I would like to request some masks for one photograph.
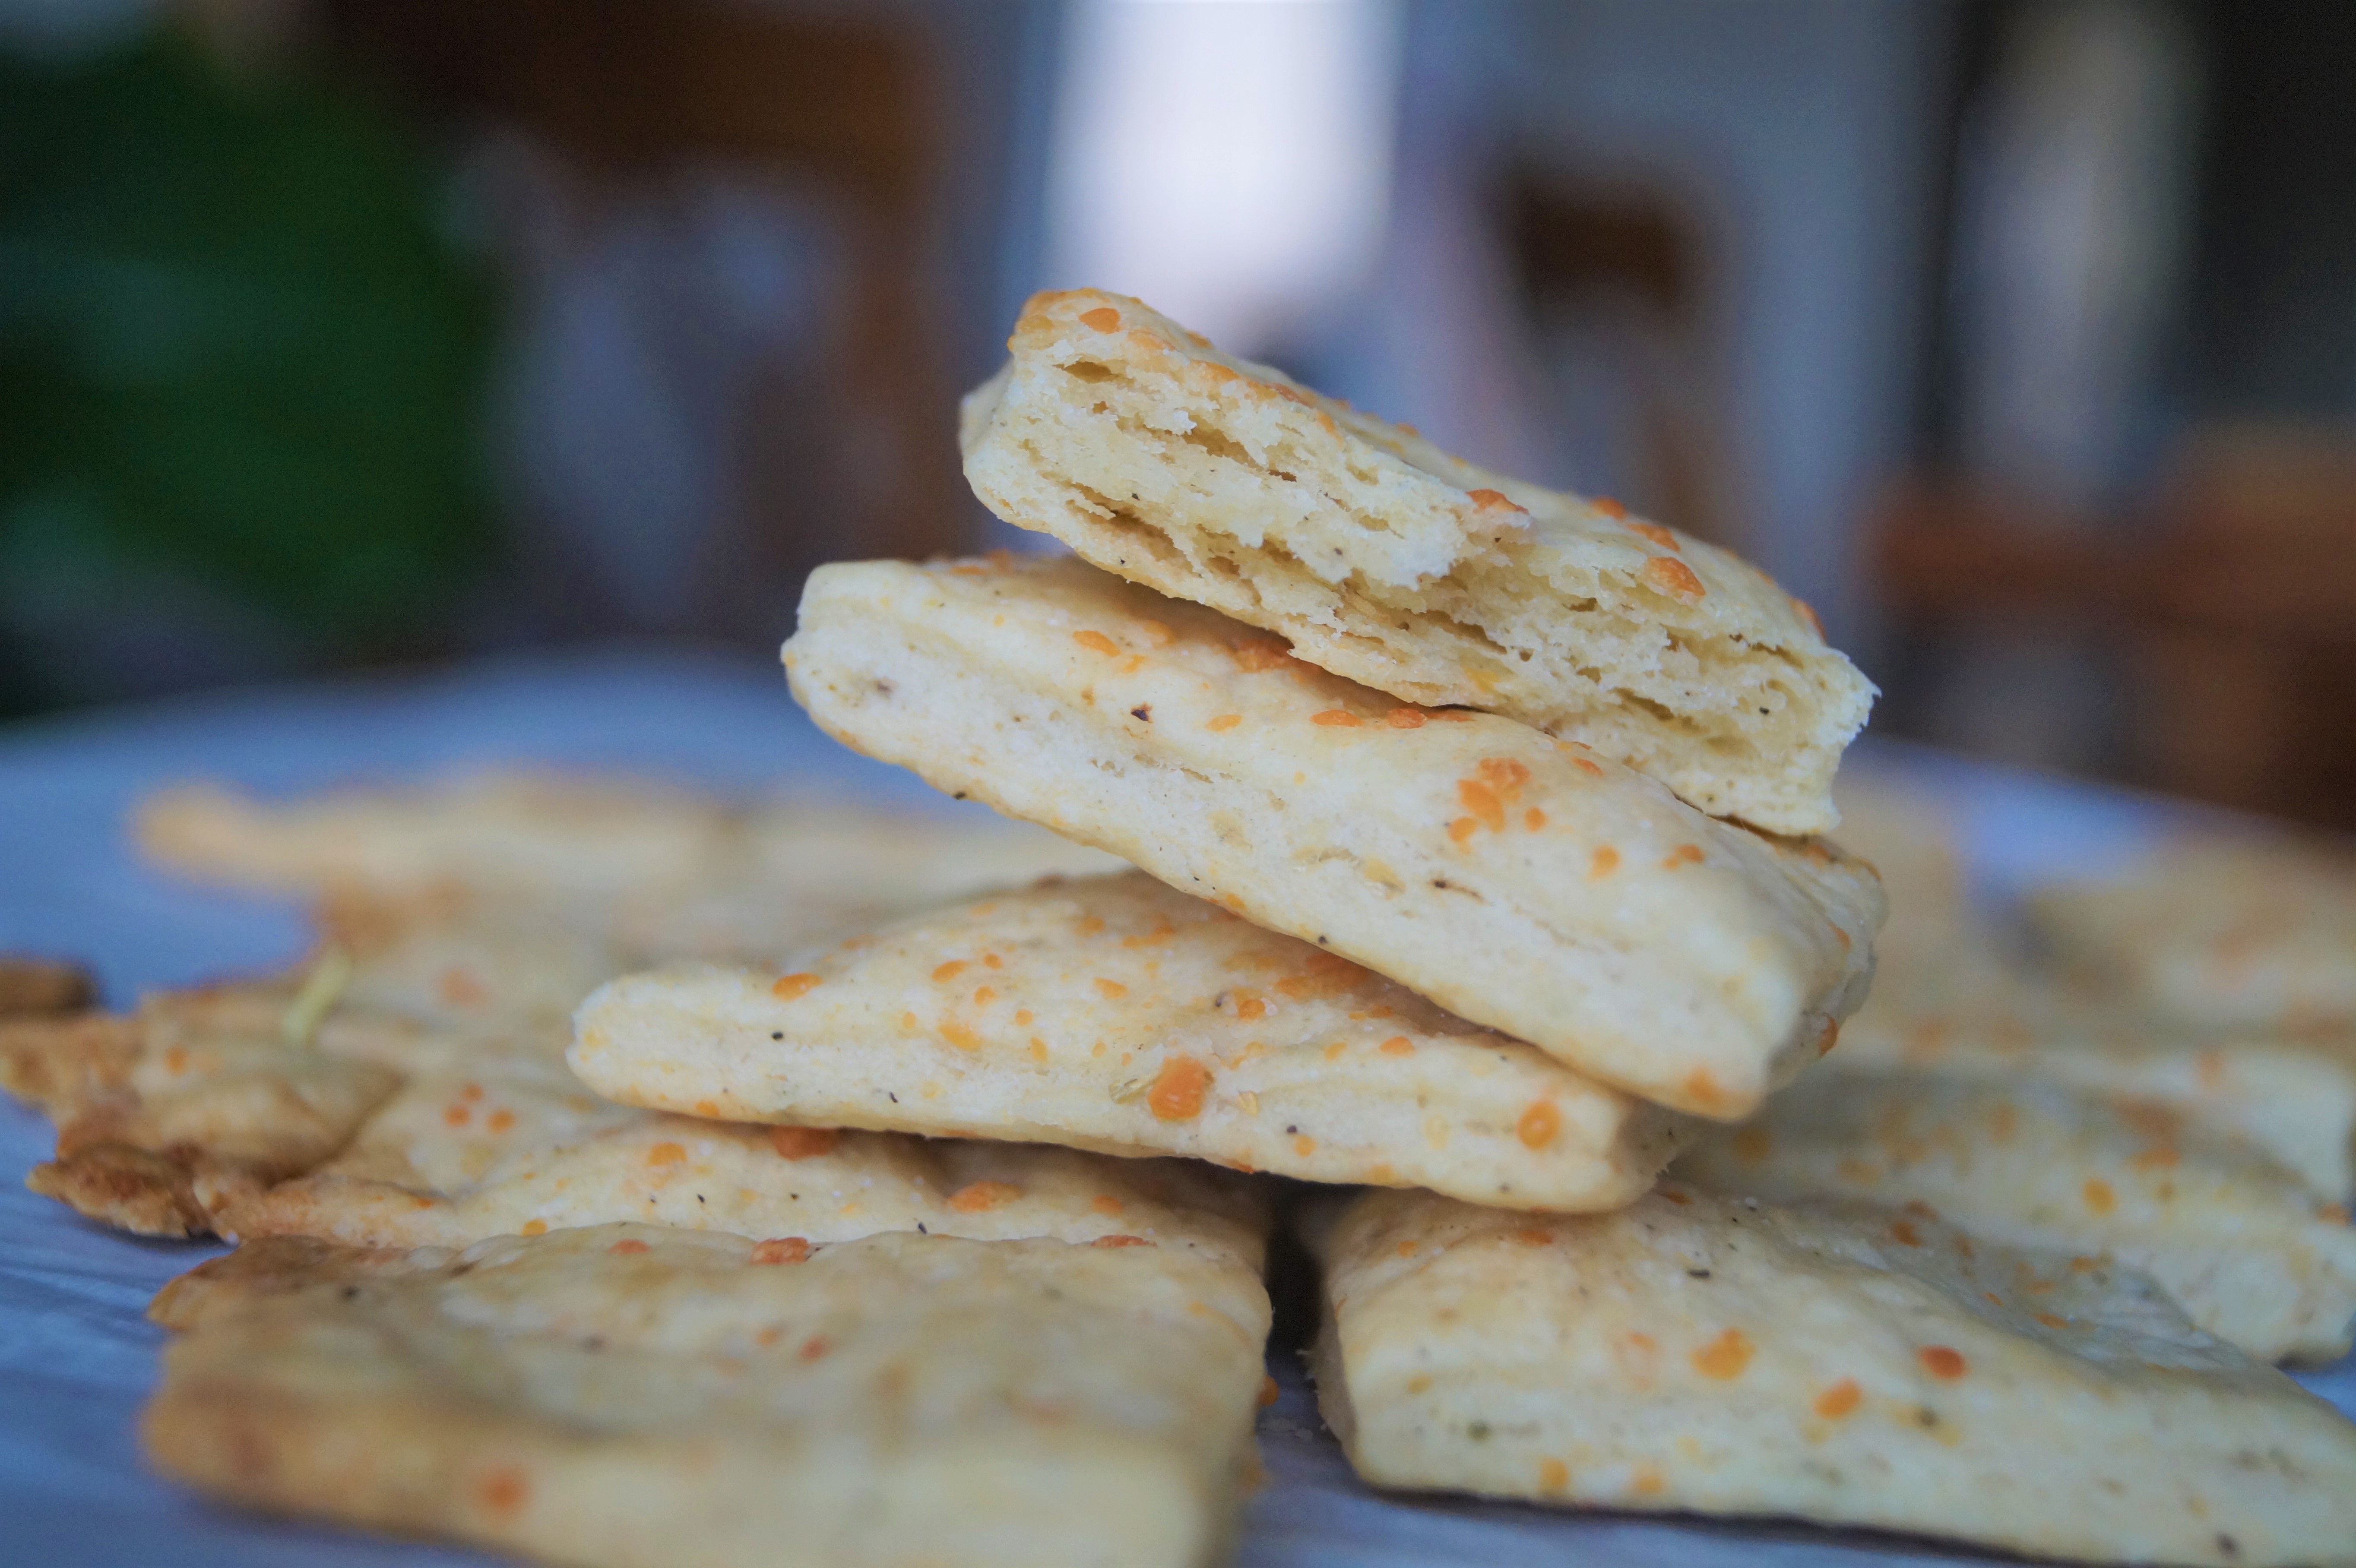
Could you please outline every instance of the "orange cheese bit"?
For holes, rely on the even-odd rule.
[[[1590,859],[1590,880],[1599,880],[1611,875],[1617,869],[1621,862],[1621,858],[1616,848],[1610,846],[1602,846],[1594,850]]]
[[[611,1244],[606,1250],[611,1255],[630,1255],[645,1253],[650,1250],[648,1243],[635,1238],[625,1238]]]
[[[797,1353],[798,1360],[805,1362],[814,1361],[825,1356],[831,1348],[829,1340],[824,1336],[812,1336],[800,1346]]]
[[[1344,709],[1333,709],[1321,711],[1312,716],[1312,723],[1323,727],[1353,728],[1361,726],[1362,720],[1355,715]]]
[[[1165,1060],[1151,1084],[1148,1097],[1149,1107],[1157,1121],[1191,1121],[1200,1115],[1213,1076],[1208,1068],[1192,1056],[1177,1055]]]
[[[1280,667],[1292,657],[1290,645],[1270,639],[1254,638],[1232,645],[1230,654],[1239,667],[1247,673],[1260,673]]]
[[[2035,1320],[2049,1328],[2059,1329],[2066,1327],[2066,1319],[2049,1312],[2040,1311],[2034,1314]]]
[[[503,1108],[494,1110],[486,1119],[486,1127],[493,1133],[502,1133],[513,1127],[517,1120],[512,1111]]]
[[[1569,1471],[1566,1463],[1558,1457],[1542,1457],[1538,1466],[1538,1477],[1541,1490],[1550,1493],[1558,1493],[1568,1488],[1569,1482]]]
[[[1017,1009],[1013,1017],[1012,1022],[1019,1027],[1026,1027],[1034,1021],[1034,1014],[1028,1008]]]
[[[1092,983],[1106,999],[1116,1000],[1125,997],[1128,993],[1127,985],[1106,977],[1097,977]]]
[[[1681,554],[1681,545],[1674,534],[1665,528],[1655,524],[1641,521],[1632,521],[1627,525],[1631,530],[1662,549]]]
[[[994,1211],[1022,1197],[1022,1189],[1013,1184],[990,1180],[976,1180],[959,1189],[948,1199],[950,1208],[961,1212],[971,1213]]]
[[[1707,1111],[1717,1108],[1725,1103],[1726,1095],[1708,1068],[1697,1068],[1686,1077],[1681,1086],[1696,1108]]]
[[[973,994],[972,1002],[978,1008],[987,1007],[996,999],[997,994],[992,987],[985,985],[978,987]]]
[[[1385,716],[1384,721],[1391,728],[1405,730],[1420,729],[1427,721],[1425,715],[1417,708],[1402,706],[1390,709]]]
[[[1048,1060],[1048,1051],[1045,1043],[1042,1038],[1034,1036],[1030,1040],[1028,1050],[1030,1055],[1034,1061],[1044,1062]]]
[[[520,1510],[530,1499],[530,1486],[525,1472],[514,1465],[500,1465],[486,1472],[475,1487],[475,1499],[484,1511],[496,1515],[512,1515]],[[644,1243],[634,1243],[643,1251]]]
[[[1216,716],[1205,722],[1205,729],[1214,732],[1225,732],[1237,727],[1242,721],[1242,715],[1230,713]]]
[[[1656,1467],[1648,1465],[1639,1467],[1633,1474],[1631,1489],[1637,1496],[1657,1496],[1666,1489],[1665,1478]]]
[[[687,1152],[680,1143],[663,1140],[649,1147],[645,1161],[649,1167],[660,1168],[683,1163],[687,1157]]]
[[[2176,1167],[2180,1161],[2179,1153],[2175,1147],[2164,1145],[2144,1149],[2133,1157],[2130,1163],[2135,1169],[2145,1170]]]
[[[1923,1245],[1919,1232],[1911,1221],[1901,1219],[1892,1222],[1889,1228],[1890,1237],[1901,1244],[1912,1248],[1918,1248]]]
[[[549,1227],[544,1220],[535,1218],[524,1223],[519,1229],[519,1233],[526,1236],[536,1236],[547,1233]]]
[[[1345,1040],[1337,1040],[1328,1044],[1323,1052],[1323,1060],[1329,1062],[1336,1061],[1344,1053],[1347,1044]]]
[[[1526,1228],[1514,1232],[1514,1239],[1523,1245],[1536,1247],[1547,1245],[1553,1241],[1553,1233],[1546,1230],[1534,1228]]]
[[[1092,1247],[1109,1249],[1140,1246],[1151,1246],[1154,1244],[1145,1238],[1130,1234],[1116,1233],[1098,1237],[1089,1243]]]
[[[1517,1120],[1515,1128],[1518,1140],[1532,1151],[1546,1149],[1554,1141],[1559,1131],[1561,1124],[1560,1113],[1550,1101],[1540,1100],[1532,1103]]]
[[[1537,831],[1544,828],[1548,821],[1546,813],[1538,807],[1531,806],[1526,811],[1524,820],[1525,827],[1531,831]]]
[[[460,1097],[467,1102],[477,1102],[485,1098],[485,1091],[478,1083],[468,1082],[461,1085]]]
[[[1108,1215],[1119,1214],[1126,1207],[1121,1200],[1108,1194],[1100,1194],[1091,1200],[1091,1207],[1095,1211]]]
[[[839,1143],[841,1134],[837,1129],[794,1126],[775,1126],[770,1129],[769,1136],[773,1148],[780,1157],[789,1160],[798,1160],[825,1156],[832,1152]]]
[[[1503,805],[1496,792],[1486,782],[1477,779],[1464,779],[1458,782],[1457,790],[1460,802],[1470,815],[1493,831],[1502,831],[1505,825]]]
[[[1380,1043],[1378,1049],[1384,1055],[1406,1056],[1414,1054],[1414,1046],[1405,1035],[1390,1037]]]
[[[751,1252],[750,1263],[760,1265],[778,1265],[803,1263],[811,1255],[812,1246],[806,1238],[795,1236],[765,1240],[756,1243]]]
[[[1234,992],[1236,1015],[1239,1020],[1251,1021],[1260,1019],[1267,1011],[1265,1002],[1256,995],[1247,991]]]
[[[469,1124],[472,1118],[471,1109],[462,1104],[454,1104],[446,1108],[444,1116],[444,1123],[454,1127],[464,1126]]]
[[[1000,955],[994,953],[985,953],[980,960],[986,968],[996,970],[1002,967],[1002,961]],[[977,914],[985,914],[991,912],[995,905],[976,905],[972,912]]]
[[[1448,825],[1447,833],[1451,840],[1461,846],[1467,843],[1479,827],[1472,816],[1460,816]]]
[[[1692,1353],[1690,1362],[1702,1375],[1717,1381],[1731,1381],[1741,1376],[1755,1353],[1755,1346],[1740,1329],[1729,1327],[1707,1345]]]
[[[968,967],[967,961],[952,960],[942,964],[932,971],[931,979],[936,983],[945,983],[954,978]]]
[[[1643,574],[1659,588],[1679,598],[1698,599],[1704,595],[1704,586],[1693,571],[1681,560],[1666,555],[1648,558]]]
[[[914,1011],[903,1011],[898,1020],[900,1029],[905,1031],[914,1031],[918,1026],[918,1020]]]
[[[957,1049],[969,1052],[978,1051],[983,1043],[980,1036],[969,1026],[956,1019],[944,1019],[939,1026],[939,1033],[946,1041]]]
[[[1300,1000],[1337,996],[1348,990],[1367,978],[1367,972],[1349,960],[1330,953],[1313,952],[1306,958],[1302,973],[1277,981],[1275,988],[1291,999]]]
[[[1109,333],[1119,330],[1121,325],[1121,317],[1117,310],[1108,306],[1099,306],[1079,314],[1077,319],[1080,324],[1100,333]]]
[[[1918,1350],[1918,1360],[1932,1375],[1944,1381],[1954,1381],[1965,1376],[1969,1369],[1965,1358],[1953,1349],[1944,1346],[1926,1346]]]
[[[1122,939],[1122,947],[1133,949],[1157,945],[1167,941],[1175,934],[1175,927],[1164,919],[1154,930],[1143,933],[1134,934]]]
[[[2082,1190],[2083,1200],[2087,1210],[2095,1215],[2107,1215],[2115,1209],[2116,1201],[2115,1191],[2107,1182],[2098,1178],[2086,1179]]]
[[[1108,656],[1118,656],[1121,651],[1110,637],[1099,631],[1089,629],[1073,633],[1073,641],[1080,646],[1093,652]]]
[[[1492,488],[1477,488],[1468,492],[1468,497],[1478,512],[1502,510],[1526,515],[1526,509],[1517,505],[1503,493]]]
[[[1100,933],[1106,929],[1106,923],[1100,916],[1088,915],[1082,918],[1077,923],[1076,929],[1082,935],[1093,935]]]
[[[188,1051],[183,1046],[174,1045],[166,1051],[164,1061],[167,1072],[176,1075],[184,1072],[188,1065]]]
[[[1594,510],[1615,519],[1624,519],[1626,516],[1626,507],[1614,498],[1608,496],[1593,497],[1590,504]]]
[[[1256,1399],[1258,1408],[1267,1408],[1276,1403],[1280,1397],[1280,1389],[1272,1376],[1264,1373]]]
[[[1482,781],[1491,788],[1503,804],[1514,805],[1531,775],[1528,767],[1519,761],[1507,758],[1484,758],[1475,765]]]
[[[1862,1395],[1858,1385],[1853,1379],[1844,1378],[1830,1385],[1819,1393],[1813,1404],[1814,1412],[1824,1420],[1838,1420],[1854,1412],[1861,1404]]]
[[[1699,864],[1705,858],[1704,851],[1697,845],[1688,843],[1677,846],[1661,861],[1662,869],[1675,871],[1686,863]]]
[[[1305,1158],[1313,1154],[1317,1147],[1316,1139],[1307,1135],[1300,1135],[1295,1140],[1293,1147],[1296,1156]]]

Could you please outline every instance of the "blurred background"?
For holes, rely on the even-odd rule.
[[[993,369],[1022,299],[1034,288],[1091,284],[1138,294],[1222,343],[1425,432],[1475,461],[1624,503],[1750,554],[1807,601],[1885,691],[1873,731],[2344,828],[2356,827],[2356,7],[2339,0],[0,0],[0,716],[16,717],[217,686],[557,646],[661,638],[774,656],[806,571],[826,559],[1028,545],[971,501],[956,467],[954,398]]]

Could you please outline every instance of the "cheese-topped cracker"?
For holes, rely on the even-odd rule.
[[[2119,988],[2150,1012],[2194,1029],[2298,1033],[2356,1040],[2356,859],[2342,843],[2203,835],[2170,844],[2116,879],[2048,887],[2029,900],[2029,914],[2063,961]]]
[[[1734,555],[1620,509],[1473,468],[1418,436],[1303,388],[1272,368],[1228,357],[1131,298],[1080,290],[1034,296],[1013,331],[1011,367],[966,400],[960,436],[974,491],[1005,521],[1056,536],[1099,567],[1284,635],[1306,660],[1411,702],[1485,708],[1586,744],[1655,776],[1699,808],[1787,834],[1823,831],[1839,820],[1828,790],[1842,751],[1863,725],[1874,688],[1823,636],[1813,613]]]
[[[1422,1194],[1378,1193],[1357,1201],[1322,1238],[1327,1317],[1312,1358],[1323,1411],[1361,1476],[1376,1484],[1627,1509],[1784,1516],[1939,1535],[2048,1558],[2250,1567],[2356,1561],[2356,1427],[2286,1378],[2188,1325],[2154,1286],[2128,1273],[1982,1244],[1931,1220],[1859,1207],[1776,1208],[1667,1185],[1632,1207],[1602,1216],[1518,1217]]]
[[[1530,1041],[1573,1068],[1655,1102],[1710,1116],[1738,1116],[1817,1053],[1865,990],[1882,901],[1871,872],[1821,843],[1776,841],[1701,815],[1651,781],[1580,746],[1494,715],[1414,708],[1301,663],[1263,635],[1067,560],[1004,565],[862,563],[826,567],[811,575],[786,662],[795,694],[826,731],[859,750],[913,768],[937,785],[1112,851],[1171,884],[1371,968],[1470,1019]]]
[[[2047,1082],[2106,1099],[2160,1107],[2215,1134],[2243,1139],[2298,1175],[2324,1200],[2345,1203],[2356,1189],[2356,1049],[2331,1040],[2249,1034],[2190,1035],[2110,1008],[2098,1007],[2013,974],[1983,974],[1977,985],[1911,1004],[1901,999],[1912,987],[1886,966],[1879,970],[1874,996],[1842,1029],[1839,1046],[1821,1065],[1826,1072],[1912,1068],[1986,1083]],[[1898,997],[1884,997],[1890,979],[1899,978]]]
[[[149,1457],[168,1477],[248,1506],[607,1568],[746,1568],[952,1563],[1017,1567],[1205,1564],[1224,1544],[1248,1456],[1269,1306],[1256,1274],[1229,1256],[1150,1245],[1103,1247],[1045,1240],[987,1243],[903,1232],[801,1245],[635,1225],[487,1242],[466,1252],[369,1253],[290,1241],[251,1245],[167,1286],[155,1315],[179,1332],[142,1426]]]
[[[2344,1208],[2320,1203],[2296,1176],[2246,1146],[2202,1133],[2180,1112],[2151,1103],[2104,1101],[2031,1081],[1974,1083],[1899,1069],[1882,1074],[1819,1074],[1775,1099],[1747,1126],[1717,1130],[1679,1164],[1679,1175],[1713,1186],[1775,1200],[1833,1196],[1924,1204],[1976,1234],[2001,1242],[2115,1259],[2157,1279],[2200,1327],[2262,1359],[2335,1357],[2348,1351],[2356,1307],[2356,1236]]]
[[[1169,1152],[1319,1181],[1421,1186],[1508,1207],[1580,1210],[1616,1206],[1644,1191],[1690,1132],[1685,1119],[1589,1080],[1526,1044],[1471,1025],[1356,965],[1131,872],[1003,894],[800,956],[787,973],[701,969],[634,976],[604,987],[582,1006],[570,1060],[590,1087],[617,1102],[740,1120],[1044,1141],[1119,1154]]]

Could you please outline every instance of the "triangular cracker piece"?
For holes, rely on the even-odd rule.
[[[1818,1071],[1832,1073],[1912,1068],[1984,1083],[2045,1082],[2111,1100],[2163,1108],[2216,1134],[2243,1139],[2302,1177],[2319,1197],[2344,1204],[2356,1190],[2356,1043],[2265,1035],[2190,1036],[2111,1008],[2099,1008],[2002,972],[1976,976],[1977,984],[1913,1004],[1883,993],[1891,971],[1884,966],[1868,1005],[1842,1028],[1839,1045]]]
[[[805,955],[790,974],[692,969],[631,976],[603,988],[582,1006],[571,1061],[587,1084],[615,1101],[723,1118],[1043,1141],[1119,1154],[1173,1153],[1319,1181],[1423,1186],[1506,1207],[1588,1210],[1622,1204],[1644,1190],[1691,1131],[1684,1119],[1591,1082],[1524,1043],[1473,1027],[1330,952],[1259,928],[1135,872],[1005,893]]]
[[[1824,1196],[1925,1205],[1975,1233],[1998,1242],[2115,1259],[2155,1278],[2200,1327],[2262,1359],[2336,1357],[2348,1351],[2356,1307],[2356,1237],[2345,1209],[2324,1205],[2291,1173],[2246,1146],[2204,1134],[2167,1106],[2104,1101],[2030,1081],[1997,1085],[1897,1069],[1881,1074],[1816,1075],[1777,1098],[1748,1126],[1719,1130],[1680,1161],[1678,1175],[1710,1186],[1781,1200]]]
[[[1911,1239],[1894,1240],[1891,1212],[1837,1206],[1783,1209],[1669,1187],[1609,1215],[1537,1219],[1398,1192],[1360,1200],[1322,1237],[1328,1317],[1312,1358],[1323,1411],[1361,1476],[1376,1483],[1614,1509],[1781,1516],[1933,1534],[2051,1558],[2257,1568],[2356,1561],[2356,1427],[2283,1376],[2191,1328],[2148,1283],[2123,1272],[2073,1273],[2066,1258],[1979,1246],[1946,1225],[1910,1219]]]
[[[2117,988],[2155,1015],[2193,1029],[2299,1033],[2356,1042],[2356,860],[2343,842],[2214,834],[2173,841],[2120,876],[2104,880],[2058,884],[2029,900],[2030,919],[2063,962]]]
[[[1210,1562],[1228,1533],[1260,1384],[1269,1300],[1254,1271],[1226,1253],[1151,1246],[1094,1247],[1051,1240],[985,1243],[904,1232],[818,1245],[614,1225],[486,1243],[466,1252],[370,1253],[290,1241],[253,1244],[166,1287],[155,1315],[180,1331],[143,1425],[147,1453],[167,1476],[247,1505],[406,1533],[434,1534],[594,1568],[781,1568],[948,1562],[1021,1568],[1105,1563],[1190,1565]]]
[[[1820,843],[1774,840],[1702,815],[1644,776],[1505,718],[1411,708],[1291,659],[1262,635],[1066,560],[999,565],[872,562],[823,567],[810,577],[786,662],[795,693],[824,730],[860,751],[914,768],[935,784],[1119,854],[1167,882],[1364,965],[1468,1019],[1527,1040],[1579,1071],[1658,1103],[1719,1118],[1740,1116],[1815,1055],[1864,993],[1882,899],[1869,870]]]
[[[1874,688],[1823,636],[1812,613],[1732,554],[1598,503],[1483,472],[1397,427],[1310,391],[1271,368],[1228,357],[1131,298],[1079,290],[1033,297],[1010,339],[1011,367],[966,400],[961,433],[966,473],[979,496],[1007,522],[1055,535],[1099,567],[1282,635],[1308,661],[1415,703],[1481,707],[1583,742],[1659,778],[1697,807],[1787,834],[1823,831],[1838,821],[1828,790],[1842,751],[1863,724]]]

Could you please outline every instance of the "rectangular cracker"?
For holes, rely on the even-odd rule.
[[[1056,1564],[1205,1564],[1227,1538],[1250,1439],[1269,1307],[1258,1276],[1228,1257],[1156,1247],[1091,1247],[1051,1240],[988,1243],[896,1232],[787,1253],[734,1236],[612,1226],[486,1243],[466,1252],[370,1253],[292,1241],[253,1244],[166,1287],[155,1316],[179,1332],[142,1426],[149,1457],[168,1477],[243,1505],[404,1533],[430,1534],[594,1568],[833,1568],[937,1562],[1037,1568]]]
[[[2028,900],[2030,921],[2065,964],[2104,984],[2155,1015],[2188,1029],[2306,1035],[2356,1043],[2356,859],[2341,842],[2216,835],[2190,837],[2166,846],[2124,875],[2105,881],[2057,884]]]
[[[1530,1041],[1570,1067],[1657,1103],[1714,1117],[1740,1116],[1815,1055],[1865,991],[1882,901],[1871,873],[1822,843],[1777,841],[1704,816],[1641,775],[1507,719],[1411,708],[1290,658],[1262,635],[1068,560],[1016,563],[842,563],[812,573],[785,660],[795,694],[824,730],[862,752],[913,768],[934,784],[1118,854],[1167,882],[1364,965],[1465,1018]]]
[[[1751,1125],[1717,1130],[1681,1159],[1676,1174],[1705,1185],[1779,1200],[1830,1196],[1927,1205],[1966,1230],[1997,1242],[2116,1260],[2156,1279],[2199,1327],[2263,1360],[2336,1358],[2349,1350],[2356,1304],[2356,1235],[2344,1208],[2321,1204],[2295,1175],[2245,1145],[2207,1135],[2166,1105],[2107,1101],[2031,1081],[1976,1083],[1904,1069],[1815,1076],[1772,1101]]]
[[[1534,1219],[1404,1192],[1360,1199],[1321,1240],[1328,1308],[1312,1359],[1323,1412],[1361,1476],[1376,1484],[1627,1509],[1783,1516],[1938,1535],[2044,1558],[2246,1567],[2349,1562],[2356,1537],[2356,1429],[2320,1400],[2190,1326],[2148,1283],[2119,1271],[2074,1272],[2065,1258],[1976,1245],[1949,1227],[1878,1211],[1826,1205],[1781,1209],[1669,1187],[1611,1215]]]
[[[1478,470],[1400,428],[1304,389],[1272,368],[1228,357],[1131,298],[1079,290],[1034,296],[1015,326],[1008,368],[967,399],[960,425],[966,473],[977,495],[1008,523],[1055,535],[1098,566],[1283,635],[1305,660],[1414,703],[1483,708],[1588,745],[1656,777],[1700,809],[1786,834],[1825,831],[1839,820],[1828,790],[1842,751],[1863,725],[1874,688],[1823,636],[1813,613],[1734,555],[1599,503]]]
[[[787,973],[692,969],[630,976],[604,987],[582,1006],[570,1060],[584,1083],[616,1102],[735,1120],[1040,1141],[1116,1154],[1169,1153],[1317,1181],[1420,1186],[1510,1208],[1590,1210],[1622,1204],[1646,1189],[1692,1130],[1686,1119],[1592,1082],[1524,1043],[1472,1026],[1354,964],[1132,872],[1001,894],[798,957]]]
[[[2344,1204],[2356,1195],[2356,1049],[2333,1040],[2247,1035],[2194,1036],[2084,1001],[2016,974],[1983,973],[1974,989],[1954,988],[1906,1004],[1884,996],[1891,967],[1884,965],[1867,1006],[1843,1027],[1839,1047],[1821,1065],[1826,1072],[1914,1068],[1983,1083],[2046,1082],[2103,1098],[2165,1108],[2215,1135],[2244,1140],[2297,1175],[2324,1200]]]

